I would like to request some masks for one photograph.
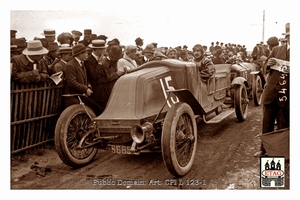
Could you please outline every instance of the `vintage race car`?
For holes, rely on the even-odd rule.
[[[64,163],[72,167],[81,167],[93,161],[98,149],[110,149],[113,153],[122,154],[133,154],[137,155],[144,152],[161,152],[168,171],[174,176],[179,177],[186,175],[190,170],[194,161],[197,144],[197,120],[202,119],[207,123],[218,123],[223,119],[235,112],[238,121],[243,122],[247,116],[249,101],[248,97],[251,92],[256,104],[260,104],[260,94],[263,84],[261,73],[255,71],[255,66],[250,63],[241,65],[237,64],[225,64],[215,65],[216,71],[215,75],[205,82],[201,79],[197,66],[192,62],[185,62],[173,59],[166,59],[159,61],[151,61],[125,74],[116,81],[107,105],[103,113],[98,116],[85,104],[72,105],[64,110],[58,119],[55,131],[55,145],[59,156]],[[206,117],[213,114],[213,118]]]

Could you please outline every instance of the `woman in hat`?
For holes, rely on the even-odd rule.
[[[32,40],[34,41],[28,41],[27,44],[27,48],[23,50],[22,54],[17,56],[12,57],[11,62],[12,70],[11,79],[23,83],[42,82],[46,81],[49,76],[47,71],[47,67],[44,62],[41,61],[43,55],[47,54],[48,50],[42,46],[41,41],[37,40]]]

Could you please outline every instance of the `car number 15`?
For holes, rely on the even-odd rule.
[[[167,94],[166,90],[170,90],[171,91],[176,89],[168,83],[172,80],[171,76],[168,76],[163,79],[159,79],[160,81],[160,82],[165,98],[167,99]],[[172,103],[175,104],[179,102],[179,100],[177,96],[173,97],[171,95],[171,99],[170,97]],[[171,107],[171,104],[169,100],[167,100],[167,102],[168,106]]]

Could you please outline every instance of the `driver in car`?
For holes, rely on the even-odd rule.
[[[204,50],[202,46],[203,45],[197,44],[193,47],[194,61],[194,62],[197,66],[199,70],[201,79],[203,80],[203,82],[207,83],[208,80],[214,75],[215,71],[216,71],[213,63],[211,59],[204,56]]]

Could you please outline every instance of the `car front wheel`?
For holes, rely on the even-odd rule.
[[[186,175],[190,170],[192,166],[195,157],[197,142],[197,127],[195,117],[193,112],[190,106],[185,103],[179,102],[173,106],[167,114],[163,124],[162,137],[162,149],[163,159],[166,166],[169,172],[176,177],[180,177]]]

